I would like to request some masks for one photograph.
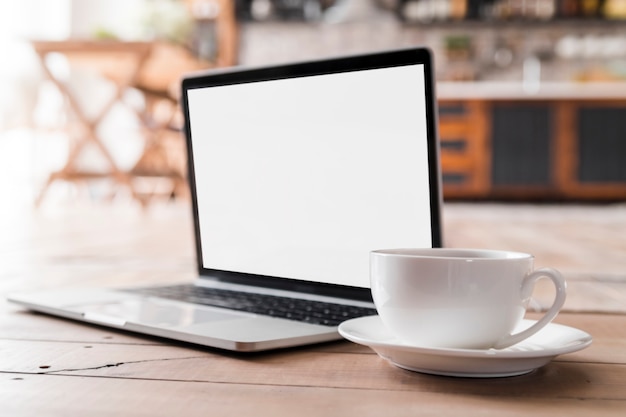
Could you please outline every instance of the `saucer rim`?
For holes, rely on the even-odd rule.
[[[571,326],[551,322],[537,333],[544,333],[554,328],[577,333],[578,337],[569,343],[544,349],[536,349],[525,351],[513,350],[513,348],[522,346],[528,341],[524,340],[515,345],[502,349],[463,349],[428,347],[413,345],[398,339],[394,335],[389,335],[390,339],[384,341],[370,338],[360,337],[347,329],[357,323],[372,321],[379,321],[380,325],[384,327],[378,315],[372,315],[348,320],[340,324],[338,330],[342,337],[355,343],[371,347],[390,348],[423,355],[428,354],[443,356],[509,359],[522,359],[553,357],[582,350],[587,347],[594,341],[589,333]],[[531,325],[537,320],[523,319],[522,324]]]

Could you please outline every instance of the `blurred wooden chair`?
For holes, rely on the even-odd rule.
[[[119,42],[71,41],[36,41],[31,43],[40,61],[44,74],[57,87],[65,102],[68,115],[64,126],[70,140],[70,149],[66,163],[62,168],[50,174],[35,202],[38,206],[54,181],[61,180],[75,182],[82,182],[93,179],[112,179],[116,183],[127,187],[133,196],[137,198],[129,173],[119,168],[109,150],[103,143],[99,128],[102,122],[116,104],[122,102],[126,90],[135,84],[143,65],[150,53],[152,45],[146,42]],[[52,54],[64,55],[73,69],[95,68],[112,81],[115,86],[115,92],[99,108],[97,114],[89,114],[84,104],[89,99],[79,95],[67,80],[62,79],[48,66],[48,56]],[[80,158],[84,150],[90,146],[96,149],[108,167],[104,170],[92,171],[81,166]]]
[[[184,145],[180,133],[182,129],[182,117],[178,103],[181,77],[186,73],[212,68],[232,66],[237,63],[238,53],[238,30],[236,21],[234,0],[184,0],[196,22],[196,42],[213,42],[214,56],[200,58],[180,46],[162,42],[155,43],[150,56],[147,60],[134,86],[144,94],[146,105],[139,114],[146,132],[146,147],[143,154],[131,172],[135,177],[159,177],[165,174],[171,178],[176,178],[171,196],[176,197],[187,193],[186,183],[178,178],[186,174],[186,163]]]
[[[36,41],[31,43],[40,60],[45,74],[57,87],[66,101],[70,120],[66,127],[72,143],[66,164],[59,170],[50,174],[36,201],[36,205],[40,204],[51,184],[57,180],[74,181],[107,178],[128,189],[134,198],[145,207],[156,194],[164,194],[168,197],[177,197],[187,194],[185,172],[186,160],[181,132],[182,124],[178,103],[180,78],[187,72],[236,64],[238,49],[237,27],[234,10],[234,0],[185,0],[196,17],[196,24],[212,24],[216,52],[212,60],[200,59],[183,46],[164,42],[80,41]],[[142,92],[144,104],[140,107],[130,106],[140,121],[145,142],[142,154],[135,165],[129,170],[120,168],[104,144],[98,129],[103,120],[117,103],[127,104],[124,98],[129,88]],[[80,104],[86,99],[76,97],[80,92],[74,91],[51,71],[47,64],[47,56],[54,53],[65,55],[72,68],[93,68],[115,85],[115,94],[104,104],[96,115],[88,115]],[[91,172],[82,168],[78,162],[83,151],[88,146],[95,147],[109,167],[103,172]],[[165,179],[171,183],[170,189],[165,191],[160,187],[144,186],[148,181]]]

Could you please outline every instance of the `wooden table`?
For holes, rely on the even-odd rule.
[[[555,321],[579,328],[593,335],[593,345],[583,351],[561,356],[539,370],[524,376],[494,379],[469,379],[432,376],[397,369],[367,348],[346,341],[266,353],[238,355],[205,348],[134,335],[31,313],[0,300],[0,415],[5,416],[321,416],[519,416],[626,416],[626,314],[607,310],[606,306],[624,298],[612,297],[608,289],[623,293],[624,274],[613,277],[621,286],[607,286],[594,297],[595,306],[587,304],[581,313],[570,305]],[[123,285],[132,281],[143,282],[183,281],[193,277],[191,229],[188,215],[152,212],[147,216],[119,216],[116,210],[98,218],[99,208],[91,208],[85,213],[37,214],[35,220],[0,220],[5,235],[0,237],[0,296],[15,290],[83,285]],[[585,295],[590,287],[579,285],[580,278],[570,288],[572,301]],[[462,243],[463,236],[458,227],[455,242]]]

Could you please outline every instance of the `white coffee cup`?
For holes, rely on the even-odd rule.
[[[376,250],[370,253],[371,281],[372,294],[377,311],[384,325],[398,338],[415,346],[466,349],[501,349],[515,344],[529,337],[551,322],[564,304],[566,296],[566,282],[559,272],[550,268],[533,270],[533,255],[515,252],[474,249],[430,249],[400,249]],[[523,319],[536,282],[540,278],[548,278],[555,284],[556,292],[553,304],[538,321],[525,330],[512,334]]]

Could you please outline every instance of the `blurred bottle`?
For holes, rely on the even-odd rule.
[[[558,13],[559,17],[568,18],[572,18],[580,16],[580,0],[558,0]]]
[[[454,20],[461,20],[467,17],[467,0],[450,0],[450,18]]]
[[[606,18],[611,19],[626,19],[626,0],[606,0],[603,5],[600,6],[602,10],[601,11]]]
[[[601,7],[601,0],[581,0],[580,8],[582,16],[587,18],[592,17],[596,17],[600,16]]]
[[[467,7],[466,17],[467,19],[474,20],[481,18],[481,9],[482,9],[484,5],[484,1],[480,0],[467,0],[467,4],[466,9]]]

